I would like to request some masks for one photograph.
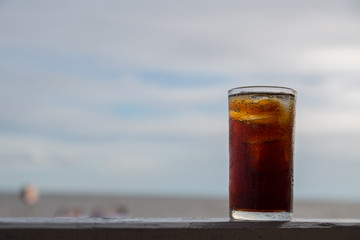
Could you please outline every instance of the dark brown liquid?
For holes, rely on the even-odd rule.
[[[230,118],[229,122],[230,130],[230,206],[231,210],[270,212],[292,212],[293,183],[293,136],[294,114],[294,95],[274,95],[268,98],[258,94],[252,94],[244,96],[230,96],[229,101]]]

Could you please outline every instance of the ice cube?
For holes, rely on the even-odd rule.
[[[230,117],[234,120],[241,121],[245,121],[249,122],[249,124],[253,122],[253,123],[262,124],[268,124],[275,123],[278,119],[278,114],[275,112],[266,112],[254,114],[250,114],[246,112],[239,112],[232,110],[230,110],[229,113]]]
[[[289,167],[287,159],[285,157],[283,141],[276,140],[274,141],[255,144],[249,144],[248,147],[249,165],[252,169],[256,171],[265,173],[276,172],[284,170]]]
[[[230,106],[229,113],[231,119],[239,121],[245,121],[249,124],[275,124],[277,123],[284,124],[288,122],[290,117],[290,111],[282,104],[280,100],[274,97],[250,98],[238,97],[240,98],[235,99],[230,102]]]

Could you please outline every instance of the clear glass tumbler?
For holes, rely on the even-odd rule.
[[[292,220],[293,188],[293,156],[295,113],[296,91],[290,88],[269,86],[255,86],[253,87],[241,87],[228,90],[229,104],[230,184],[229,193],[230,216],[232,220],[262,220],[285,221]]]

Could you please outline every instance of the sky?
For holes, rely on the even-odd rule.
[[[274,85],[294,88],[298,92],[297,101],[295,151],[295,199],[324,199],[360,201],[360,124],[360,5],[358,1],[341,0],[313,1],[254,1],[176,0],[90,1],[0,0],[0,134],[0,191],[18,191],[25,183],[34,182],[41,191],[85,193],[97,193],[228,197],[228,130],[227,91],[235,87],[253,85]]]

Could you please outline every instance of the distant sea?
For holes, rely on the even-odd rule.
[[[21,199],[20,194],[0,193],[0,217],[123,217],[146,218],[156,218],[160,217],[165,218],[181,217],[186,218],[224,218],[228,217],[228,200],[220,198],[180,197],[152,196],[106,195],[99,195],[49,194],[41,194],[38,202],[34,205],[26,205]],[[295,201],[294,206],[294,218],[360,218],[360,203],[331,202],[311,201]]]

